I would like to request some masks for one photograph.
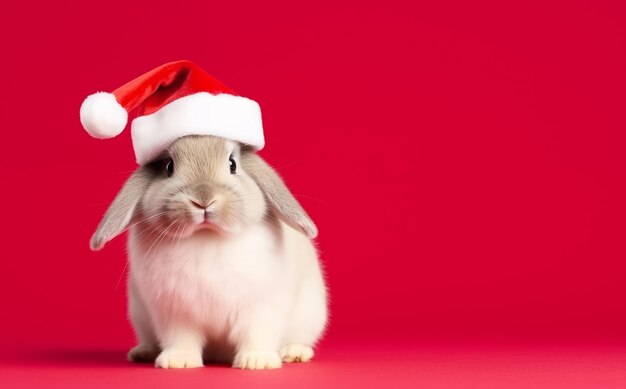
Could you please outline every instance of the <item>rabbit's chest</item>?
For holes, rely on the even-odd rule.
[[[132,271],[148,300],[159,309],[175,314],[183,313],[193,319],[205,322],[213,322],[217,326],[225,325],[224,321],[234,320],[238,309],[257,298],[272,285],[279,281],[282,275],[281,255],[275,245],[273,237],[263,231],[250,231],[232,240],[224,240],[209,234],[195,234],[184,241],[160,248],[158,253],[142,258],[140,253],[135,253],[137,257],[131,260]]]

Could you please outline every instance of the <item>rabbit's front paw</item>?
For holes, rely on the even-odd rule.
[[[156,358],[155,367],[160,368],[197,368],[203,366],[202,355],[196,351],[181,349],[166,349]]]
[[[233,367],[244,369],[259,370],[280,368],[282,364],[279,354],[273,350],[261,350],[247,349],[239,352],[235,359]]]

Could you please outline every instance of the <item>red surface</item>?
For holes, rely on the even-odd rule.
[[[109,348],[94,350],[58,348],[13,357],[2,377],[14,388],[43,387],[52,389],[141,387],[160,388],[196,387],[313,388],[450,388],[487,389],[566,388],[570,389],[609,388],[624,388],[626,384],[624,369],[626,362],[626,345],[565,345],[551,344],[533,345],[483,343],[478,344],[448,343],[370,344],[366,347],[361,343],[347,345],[335,344],[331,347],[323,347],[316,362],[304,364],[291,364],[282,369],[262,372],[236,370],[226,366],[216,366],[180,371],[155,369],[150,365],[131,364],[119,358],[125,349]]]
[[[89,387],[143,383],[252,384],[349,384],[449,387],[470,386],[494,387],[625,386],[626,274],[626,114],[626,10],[623,2],[575,1],[485,2],[341,2],[321,0],[309,5],[190,1],[178,6],[110,1],[95,8],[90,2],[5,2],[0,6],[3,61],[0,74],[3,145],[0,294],[2,298],[0,387],[35,385]],[[332,323],[315,362],[274,372],[249,373],[216,368],[193,372],[165,372],[125,363],[123,354],[134,342],[125,313],[124,259],[123,238],[99,253],[89,252],[87,241],[109,202],[134,166],[129,135],[105,142],[92,139],[81,129],[77,111],[84,97],[97,90],[112,90],[157,65],[182,58],[191,59],[239,93],[261,102],[268,145],[262,154],[275,165],[321,228],[319,242],[332,295]],[[526,339],[500,343],[497,339]]]

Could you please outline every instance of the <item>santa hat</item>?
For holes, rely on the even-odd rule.
[[[137,162],[142,165],[152,160],[179,138],[188,135],[213,135],[237,141],[249,145],[258,150],[263,148],[264,140],[260,107],[255,101],[238,95],[229,88],[190,61],[178,61],[165,64],[142,75],[110,93],[99,92],[87,97],[80,108],[80,119],[85,130],[95,138],[103,139],[115,137],[121,133],[126,126],[129,112],[137,109],[138,116],[131,122],[131,135]]]

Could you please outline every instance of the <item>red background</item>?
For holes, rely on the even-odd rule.
[[[4,348],[0,377],[15,386],[43,383],[65,387],[146,382],[167,383],[190,382],[322,384],[343,383],[450,386],[575,385],[623,385],[626,381],[626,244],[626,118],[626,10],[621,1],[441,2],[270,2],[93,2],[61,1],[49,3],[7,2],[0,6],[3,62],[0,68],[2,135],[1,245],[2,249],[0,343]],[[278,170],[320,227],[319,244],[331,292],[332,321],[315,363],[257,375],[218,368],[180,374],[157,371],[124,362],[124,353],[134,342],[126,317],[124,239],[117,239],[99,254],[88,251],[88,240],[105,209],[135,165],[128,132],[110,142],[92,139],[80,128],[78,109],[85,96],[99,90],[110,91],[158,64],[179,59],[192,59],[239,93],[261,102],[268,146],[262,153]]]

